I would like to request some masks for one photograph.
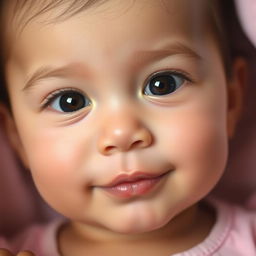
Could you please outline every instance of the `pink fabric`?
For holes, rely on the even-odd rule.
[[[16,254],[20,251],[25,250],[29,250],[33,252],[38,256],[61,256],[58,252],[57,239],[57,234],[59,227],[65,222],[61,219],[52,221],[49,225],[35,225],[27,229],[18,236],[12,240],[8,242],[4,238],[0,238],[0,248],[5,248]]]
[[[209,202],[214,208],[216,212],[217,218],[216,222],[212,230],[206,239],[201,243],[187,251],[175,254],[172,256],[248,256],[256,256],[256,211],[250,210],[246,210],[235,205],[231,205],[215,200],[210,200]],[[21,250],[31,250],[38,256],[61,256],[58,252],[57,237],[58,230],[66,221],[60,219],[45,226],[41,225],[33,226],[24,232],[8,244],[7,241],[0,238],[0,247],[6,247],[16,253]]]
[[[213,201],[212,200],[212,204],[216,210],[217,214],[217,220],[214,227],[209,235],[202,243],[187,251],[180,253],[172,255],[174,256],[230,256],[228,255],[237,256],[256,256],[256,211],[246,210],[235,205],[230,205],[223,202]]]
[[[235,0],[237,8],[238,13],[241,21],[241,23],[248,37],[255,46],[256,46],[256,22],[255,24],[256,16],[256,1],[254,0]]]

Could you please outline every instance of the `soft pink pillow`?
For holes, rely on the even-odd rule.
[[[256,46],[256,1],[254,0],[235,0],[238,14],[242,25],[248,37],[255,46]]]

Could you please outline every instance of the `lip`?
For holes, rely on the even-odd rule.
[[[170,171],[168,171],[163,173],[157,174],[151,174],[139,172],[133,173],[132,175],[122,174],[118,176],[112,181],[108,184],[99,187],[108,193],[116,197],[121,198],[130,198],[138,196],[141,196],[146,194],[153,190],[154,188]]]

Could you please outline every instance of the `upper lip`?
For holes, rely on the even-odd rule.
[[[165,172],[154,174],[140,172],[136,172],[130,175],[126,174],[121,174],[116,177],[109,183],[100,187],[113,187],[123,183],[130,183],[146,179],[152,179],[157,178],[169,172],[168,170],[167,172]]]

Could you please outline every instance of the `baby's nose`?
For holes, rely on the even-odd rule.
[[[121,117],[117,116],[110,119],[109,122],[104,124],[102,128],[98,143],[98,147],[100,152],[105,155],[109,155],[118,152],[126,152],[132,150],[145,148],[151,145],[153,140],[153,137],[150,131],[141,121],[134,117],[129,116]]]

